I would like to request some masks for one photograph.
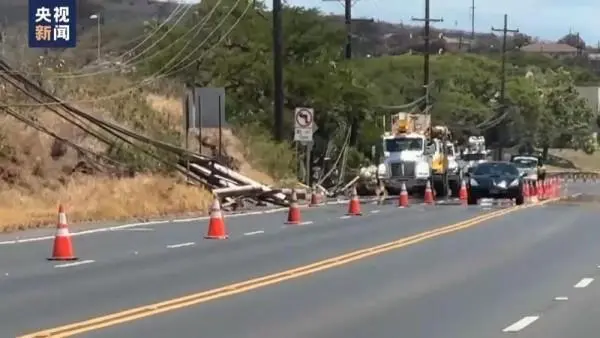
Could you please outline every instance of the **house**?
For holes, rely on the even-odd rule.
[[[471,43],[471,41],[469,38],[465,38],[461,36],[456,37],[452,37],[444,36],[443,39],[445,43],[445,49],[449,51],[455,52],[457,51],[468,50]]]
[[[540,53],[547,54],[553,56],[561,56],[572,57],[577,56],[579,52],[577,48],[571,46],[566,44],[554,43],[535,43],[525,46],[521,47],[521,52],[534,53]]]

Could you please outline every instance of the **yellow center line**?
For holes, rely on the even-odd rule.
[[[161,302],[138,307],[50,329],[24,335],[16,338],[67,337],[116,325],[183,308],[260,288],[305,276],[397,249],[421,242],[433,238],[472,227],[488,220],[494,219],[512,212],[555,201],[556,199],[551,199],[535,204],[518,206],[487,213],[464,221],[423,232],[379,245],[351,252],[288,270],[201,292]]]

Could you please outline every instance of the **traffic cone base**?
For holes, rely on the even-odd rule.
[[[315,207],[320,205],[321,203],[321,197],[319,193],[317,192],[313,192],[311,195],[311,200],[309,206],[310,207]]]
[[[302,223],[300,214],[300,210],[295,205],[294,207],[290,206],[290,208],[288,212],[288,220],[284,223],[286,224],[295,225],[293,224],[297,225]]]
[[[208,239],[219,239],[217,240],[227,239],[229,236],[227,232],[220,206],[219,200],[216,197],[213,202],[213,205],[211,209],[211,213],[209,222],[207,235],[203,238]]]

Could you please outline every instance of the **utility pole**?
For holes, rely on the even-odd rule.
[[[284,101],[283,78],[283,38],[282,15],[282,0],[273,0],[272,4],[273,26],[273,57],[274,61],[273,65],[274,99],[273,112],[274,110],[274,137],[276,141],[283,141],[283,121]]]
[[[473,48],[473,46],[475,39],[475,0],[472,0],[472,4],[470,8],[471,10],[471,40],[469,46],[469,52],[471,52]]]
[[[429,67],[430,65],[430,22],[443,22],[443,18],[438,19],[434,19],[430,18],[430,0],[425,0],[425,18],[411,18],[412,21],[424,22],[424,62],[423,69],[424,73],[423,80],[423,87],[426,105],[427,103],[428,105],[429,88],[428,88],[430,80],[429,81],[430,71]]]
[[[352,0],[343,0],[344,12],[344,18],[346,33],[346,41],[344,51],[344,59],[352,59],[352,20],[353,22],[352,13],[352,8],[354,4]],[[324,2],[341,2],[341,0],[321,0]]]
[[[502,32],[503,34],[502,50],[501,69],[501,84],[500,93],[501,115],[506,111],[505,98],[506,76],[506,53],[507,33],[519,33],[519,29],[508,29],[508,17],[506,13],[504,16],[504,23],[502,29],[496,29],[493,27],[490,29],[494,32]],[[497,132],[499,142],[498,155],[498,160],[503,160],[503,143],[502,134],[503,130],[498,130],[498,129],[502,129],[502,122],[497,126],[498,134]]]
[[[344,0],[345,18],[346,34],[345,57],[347,59],[352,59],[352,5],[353,5],[351,0]]]
[[[444,18],[436,19],[432,19],[430,16],[430,0],[425,0],[425,18],[411,18],[412,21],[424,22],[424,52],[423,75],[423,88],[425,100],[424,101],[423,110],[428,109],[429,105],[430,81],[430,37],[430,22],[442,22]],[[442,191],[438,191],[441,196],[447,197],[448,193],[448,184],[447,175],[444,175]],[[442,142],[442,153],[444,156],[445,150],[445,138]],[[432,176],[432,187],[435,187]]]

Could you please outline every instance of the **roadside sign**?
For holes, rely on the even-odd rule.
[[[313,134],[316,130],[314,123],[314,108],[297,107],[295,110],[295,128],[294,141],[298,141],[304,143],[308,143],[313,141]]]

